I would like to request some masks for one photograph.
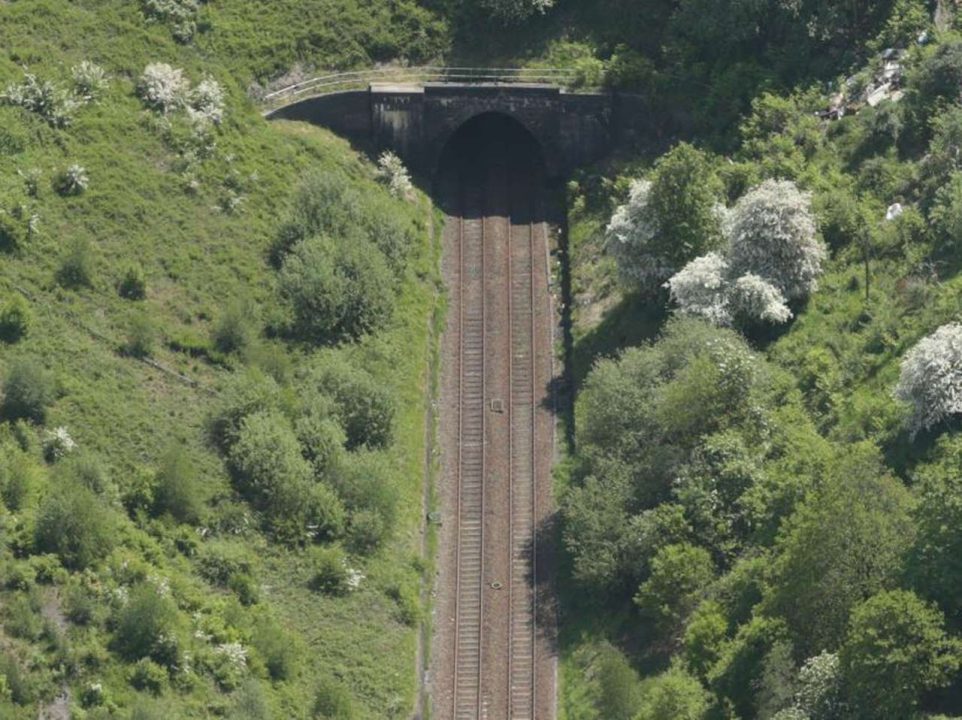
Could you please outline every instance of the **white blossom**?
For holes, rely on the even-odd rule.
[[[897,398],[911,405],[913,412],[909,422],[912,433],[933,427],[948,417],[962,412],[962,324],[951,323],[938,328],[935,332],[923,339],[907,353],[902,362],[900,378],[894,394]]]
[[[104,92],[109,82],[105,70],[97,64],[85,60],[75,66],[71,70],[76,95],[80,97],[83,102],[91,102]]]
[[[56,461],[61,459],[75,450],[77,445],[70,435],[67,428],[63,426],[59,426],[53,431],[47,430],[44,435],[43,444],[44,456],[50,461]]]
[[[223,657],[236,669],[240,670],[246,665],[247,657],[247,651],[241,643],[234,642],[220,644],[214,648],[214,652]]]
[[[190,93],[190,105],[188,110],[195,121],[206,122],[219,125],[223,118],[225,97],[222,86],[214,79],[207,77],[200,82]]]
[[[355,590],[359,588],[361,583],[365,579],[365,575],[360,570],[347,566],[345,562],[345,566],[347,571],[347,577],[346,584],[350,590]]]
[[[786,322],[793,316],[786,303],[785,298],[780,290],[759,276],[749,273],[737,279],[733,285],[731,302],[738,313],[753,320],[779,324]]]
[[[187,104],[189,98],[190,82],[185,78],[182,70],[165,63],[149,63],[141,76],[138,88],[141,99],[149,106],[166,114]]]
[[[812,720],[831,720],[837,716],[839,705],[840,662],[837,654],[824,652],[819,655],[806,660],[799,673],[796,697],[796,706]]]
[[[51,126],[59,128],[67,127],[72,120],[72,116],[78,105],[77,101],[68,95],[63,89],[49,81],[42,81],[32,74],[25,72],[23,81],[18,84],[10,84],[0,96],[0,100],[8,104],[15,105],[40,116]]]
[[[644,179],[638,179],[631,182],[628,201],[615,210],[606,229],[605,239],[607,252],[614,257],[620,274],[624,283],[648,285],[653,282],[660,283],[675,270],[672,266],[652,252],[651,245],[659,230],[655,216],[650,205],[652,183]]]
[[[728,264],[724,257],[716,253],[709,253],[691,261],[665,284],[670,291],[672,299],[678,306],[682,313],[701,317],[717,325],[728,325],[731,321],[729,288],[726,276],[728,269]]]
[[[767,180],[747,193],[736,203],[727,226],[729,245],[728,257],[733,273],[737,276],[753,273],[775,286],[789,300],[806,296],[816,289],[826,252],[816,233],[815,221],[811,206],[811,194],[800,191],[792,181]]]
[[[79,195],[86,191],[89,186],[89,179],[86,169],[82,166],[78,164],[72,164],[62,173],[57,182],[57,190],[63,195]]]
[[[402,200],[410,197],[413,191],[413,187],[410,176],[401,159],[394,152],[386,151],[378,158],[378,169],[377,176],[388,188],[391,195]]]

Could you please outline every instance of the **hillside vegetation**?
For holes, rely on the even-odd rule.
[[[895,719],[962,716],[962,640],[957,553],[962,541],[958,411],[959,232],[960,38],[948,18],[937,28],[926,2],[833,4],[833,12],[860,12],[857,24],[833,15],[832,32],[769,43],[772,14],[759,19],[754,40],[739,41],[738,14],[717,26],[731,37],[699,45],[700,64],[673,34],[657,49],[634,46],[655,77],[670,71],[682,83],[670,92],[649,85],[656,105],[650,142],[576,178],[569,185],[573,326],[572,378],[577,389],[571,456],[559,476],[564,550],[563,718],[660,718]],[[716,32],[685,13],[701,4],[681,2],[665,22],[676,32]],[[897,83],[867,105],[866,94],[881,84],[895,57]],[[736,106],[746,98],[734,122],[716,106],[723,89]],[[604,71],[611,63],[596,35],[585,46]],[[697,99],[682,123],[677,112],[697,86]],[[824,42],[817,58],[804,53],[805,44]],[[801,19],[819,3],[793,4]],[[717,3],[750,14],[751,3]]]
[[[396,181],[394,198],[374,166],[319,128],[263,121],[247,92],[298,66],[338,68],[398,57],[425,58],[444,48],[438,20],[414,3],[297,2],[195,3],[187,0],[103,1],[32,0],[0,3],[0,489],[0,716],[7,717],[144,718],[408,717],[416,698],[415,654],[421,609],[424,430],[439,292],[433,212],[427,199]]]

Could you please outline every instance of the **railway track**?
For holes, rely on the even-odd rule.
[[[449,191],[457,199],[449,219],[448,250],[456,252],[456,294],[457,374],[456,540],[453,643],[450,705],[439,714],[458,720],[533,720],[537,715],[537,653],[535,540],[538,518],[538,422],[541,349],[537,340],[538,259],[543,250],[543,224],[536,221],[534,171],[518,166],[508,147],[495,146],[481,168],[464,168]]]

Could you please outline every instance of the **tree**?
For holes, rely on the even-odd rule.
[[[868,599],[853,610],[848,633],[839,654],[844,687],[855,717],[867,720],[877,717],[878,708],[884,708],[890,717],[911,717],[924,691],[945,686],[952,680],[960,665],[960,643],[945,634],[943,614],[908,591],[896,590],[880,593]]]
[[[170,645],[176,634],[177,616],[177,609],[172,600],[149,583],[143,583],[132,589],[128,603],[120,611],[116,619],[115,646],[126,659],[132,661],[148,657],[170,668],[171,660],[176,660],[176,651],[171,658]]]
[[[43,499],[38,510],[35,532],[35,540],[38,551],[56,554],[67,568],[78,570],[86,568],[104,557],[112,550],[115,540],[115,522],[109,510],[93,491],[77,482],[71,480],[60,484]]]
[[[852,608],[870,596],[893,585],[901,572],[902,559],[912,542],[913,526],[909,515],[910,495],[898,481],[884,473],[879,456],[873,446],[864,444],[850,447],[836,462],[831,474],[822,479],[820,489],[807,499],[785,523],[777,543],[779,555],[775,565],[775,583],[767,601],[770,608],[786,619],[797,650],[807,655],[836,648],[844,635]]]
[[[827,253],[816,233],[816,227],[811,205],[811,194],[801,191],[790,181],[767,180],[747,193],[735,204],[726,227],[729,244],[728,260],[734,277],[752,274],[772,285],[788,300],[805,297],[817,288],[817,280]]]
[[[638,713],[633,720],[702,720],[710,706],[710,696],[698,681],[680,668],[673,667],[652,680],[646,688]]]
[[[634,600],[635,604],[654,621],[659,631],[665,639],[671,640],[682,630],[685,621],[702,598],[704,592],[715,576],[715,570],[709,553],[703,549],[687,544],[666,546],[656,554],[651,564],[651,574],[640,586]]]
[[[950,252],[958,248],[962,242],[962,172],[956,171],[950,175],[947,183],[938,188],[935,195],[935,202],[930,214],[931,221],[938,240],[939,249]]]
[[[153,501],[153,511],[157,514],[168,514],[177,521],[186,523],[197,522],[204,514],[205,494],[193,464],[180,447],[171,447],[162,458],[156,476],[156,484]]]
[[[799,672],[795,700],[796,706],[812,720],[834,720],[840,708],[840,664],[838,654],[824,652],[805,661]]]
[[[328,343],[347,338],[357,338],[382,326],[391,314],[394,298],[394,279],[382,253],[361,237],[342,242],[316,235],[295,245],[284,261],[279,280],[280,294],[292,315],[292,329],[301,339],[317,343]]]
[[[52,403],[55,397],[55,385],[48,372],[33,362],[17,361],[9,367],[3,383],[0,413],[4,419],[11,420],[25,419],[38,423],[44,422],[48,406]]]
[[[719,253],[710,253],[691,261],[669,279],[666,284],[670,291],[672,301],[676,303],[682,313],[699,317],[716,325],[727,325],[731,323],[730,290],[728,283],[728,263]]]
[[[936,601],[953,622],[962,618],[962,598],[959,593],[962,582],[962,479],[958,471],[962,458],[962,447],[949,436],[943,436],[937,446],[939,460],[920,466],[915,472],[914,485],[918,502],[912,513],[918,530],[915,542],[906,564],[909,577],[915,590],[922,596]]]
[[[935,332],[920,341],[903,357],[899,381],[894,396],[910,405],[912,412],[908,422],[913,433],[930,429],[952,416],[962,412],[962,324],[951,323],[938,328]]]
[[[720,203],[721,185],[707,155],[688,144],[680,143],[656,163],[649,180],[636,180],[631,184],[628,202],[616,209],[606,230],[607,247],[615,259],[622,277],[627,283],[651,291],[692,259],[716,247],[720,242]]]

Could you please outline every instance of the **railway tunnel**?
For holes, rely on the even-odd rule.
[[[552,376],[552,314],[549,286],[548,248],[555,203],[542,142],[518,119],[502,112],[483,112],[468,119],[452,133],[440,153],[434,195],[446,216],[442,267],[449,292],[449,309],[443,351],[441,414],[442,472],[439,493],[446,520],[441,529],[437,602],[429,688],[432,717],[457,720],[554,718],[555,695],[554,625],[547,587],[548,548],[538,543],[538,531],[551,511],[550,470],[553,446],[549,388]]]

